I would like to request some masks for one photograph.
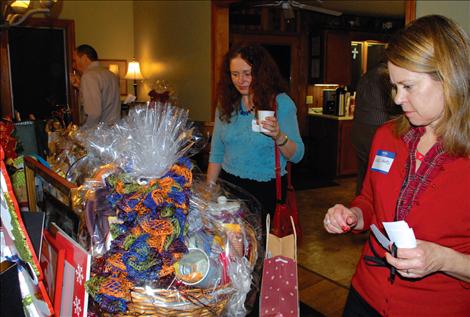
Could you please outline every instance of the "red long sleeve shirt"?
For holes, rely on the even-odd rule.
[[[352,281],[352,285],[368,303],[382,315],[387,316],[470,316],[470,283],[464,282],[440,272],[429,275],[421,279],[405,279],[398,274],[393,285],[389,281],[390,271],[388,267],[368,266],[362,257],[367,256],[374,256],[368,243],[364,247],[357,269]],[[413,230],[417,239],[433,242],[466,254],[470,254],[470,158],[458,158],[442,164],[439,172],[431,181],[413,204],[405,220]],[[406,164],[409,153],[407,145],[403,140],[392,133],[392,124],[388,123],[377,130],[370,153],[369,166],[361,194],[351,203],[351,207],[357,206],[362,210],[364,218],[364,227],[367,231],[371,224],[376,224],[379,228],[383,228],[382,222],[394,221],[396,205],[406,173]],[[395,153],[395,157],[388,173],[382,173],[370,170],[378,149]],[[372,247],[383,257],[386,251],[371,237]]]

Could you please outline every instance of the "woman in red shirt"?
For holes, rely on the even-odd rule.
[[[406,221],[416,237],[416,248],[398,248],[395,253],[389,247],[386,251],[372,235],[365,246],[354,277],[344,312],[344,316],[467,316],[470,312],[470,40],[463,30],[452,21],[442,16],[432,15],[417,19],[393,37],[385,51],[390,78],[395,91],[394,102],[402,107],[403,115],[379,128],[375,134],[369,158],[369,167],[361,193],[354,199],[349,208],[339,204],[330,208],[324,218],[325,230],[335,234],[368,230],[373,224],[383,231],[383,222]]]

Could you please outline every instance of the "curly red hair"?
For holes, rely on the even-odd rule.
[[[285,80],[282,76],[275,62],[267,50],[261,46],[256,44],[240,44],[232,47],[222,60],[220,79],[218,83],[217,96],[220,121],[229,122],[233,113],[240,110],[240,105],[241,95],[233,84],[231,77],[230,66],[231,60],[237,57],[241,58],[252,67],[252,80],[250,89],[253,93],[253,101],[255,110],[271,110],[274,106],[274,100],[277,94],[287,91],[288,86]]]

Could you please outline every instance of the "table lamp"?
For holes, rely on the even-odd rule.
[[[134,92],[137,101],[137,80],[141,80],[144,79],[141,73],[140,68],[140,63],[134,60],[128,63],[128,69],[124,79],[133,80]]]

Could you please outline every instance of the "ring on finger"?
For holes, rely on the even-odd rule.
[[[327,219],[323,222],[327,225],[331,224],[330,223],[329,219]]]

